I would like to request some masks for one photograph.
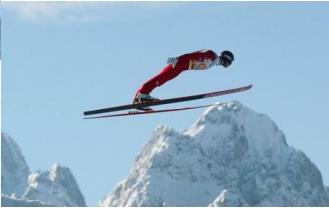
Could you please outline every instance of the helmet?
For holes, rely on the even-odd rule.
[[[225,68],[231,65],[234,60],[234,56],[232,52],[225,50],[226,51],[222,51],[220,58],[221,63]]]

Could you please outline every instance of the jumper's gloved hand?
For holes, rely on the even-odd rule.
[[[176,57],[170,57],[172,58],[168,58],[167,63],[168,64],[172,64],[174,68],[178,60],[178,58]]]

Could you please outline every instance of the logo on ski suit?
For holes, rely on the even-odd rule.
[[[204,60],[189,60],[189,69],[192,70],[203,70],[209,68],[215,64],[215,61],[213,61],[210,59],[205,58]]]

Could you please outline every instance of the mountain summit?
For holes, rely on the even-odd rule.
[[[8,135],[4,133],[1,133],[1,157],[2,155],[1,162],[1,185],[2,183],[1,192],[2,194],[11,195],[13,194],[19,197],[23,194],[27,186],[27,181],[28,177],[31,172],[22,153],[20,148],[16,142]]]
[[[61,206],[86,206],[84,198],[74,177],[69,168],[61,166],[57,163],[54,164],[49,171],[39,171],[31,173],[19,146],[17,144],[10,136],[4,133],[1,133],[1,182],[2,185],[1,190],[1,206]]]
[[[198,120],[188,129],[180,133],[169,127],[160,126],[156,129],[151,138],[136,158],[133,166],[127,178],[118,184],[113,191],[103,199],[100,206],[329,206],[329,196],[323,183],[321,173],[305,154],[289,146],[283,133],[269,117],[263,114],[257,113],[235,101],[230,103],[220,104],[208,108]]]
[[[49,171],[38,171],[30,175],[28,179],[28,183],[29,185],[23,196],[24,199],[31,200],[37,200],[48,203],[53,204],[57,206],[86,206],[84,198],[74,177],[69,168],[64,167],[57,163],[55,163],[50,169]]]

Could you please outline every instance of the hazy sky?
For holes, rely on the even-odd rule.
[[[11,135],[20,146],[32,171],[39,169],[46,170],[56,161],[71,168],[89,205],[96,205],[118,182],[126,177],[135,157],[149,138],[157,125],[164,124],[181,131],[193,124],[204,110],[199,110],[143,116],[94,120],[83,120],[82,111],[97,108],[129,103],[140,85],[163,68],[167,58],[200,49],[211,49],[219,53],[223,48],[235,52],[236,60],[229,71],[216,66],[207,71],[185,72],[176,79],[154,91],[153,95],[162,98],[180,96],[254,84],[254,89],[244,93],[175,105],[176,106],[207,104],[237,100],[255,111],[269,115],[285,134],[290,145],[305,152],[320,169],[326,185],[329,185],[328,149],[329,145],[328,121],[329,57],[329,2],[250,2],[134,3],[104,2],[98,3],[66,2],[56,3],[2,2],[2,52],[2,130]]]

